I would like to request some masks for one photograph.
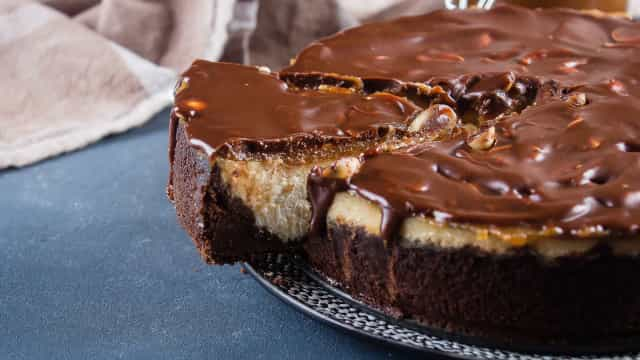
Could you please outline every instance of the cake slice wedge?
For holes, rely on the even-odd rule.
[[[176,87],[175,104],[171,119],[169,196],[175,204],[180,222],[194,240],[203,257],[208,261],[218,263],[231,262],[267,251],[280,250],[307,237],[311,215],[311,205],[307,197],[307,177],[314,166],[326,166],[342,158],[357,157],[366,150],[378,148],[392,149],[409,143],[446,136],[458,128],[458,121],[453,110],[447,105],[436,104],[426,109],[397,93],[409,94],[423,104],[434,102],[444,91],[437,87],[394,83],[394,93],[381,91],[366,93],[363,79],[328,74],[301,76],[288,83],[266,69],[198,60],[186,71]]]

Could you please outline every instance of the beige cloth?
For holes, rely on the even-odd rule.
[[[109,134],[118,133],[142,124],[170,103],[175,77],[196,58],[202,58],[267,65],[276,69],[286,64],[301,47],[313,40],[360,22],[431,10],[443,2],[431,0],[259,0],[234,0],[0,0],[0,157],[0,168],[26,165],[61,153],[80,148]]]
[[[22,0],[0,0],[0,152],[0,168],[25,165],[64,152],[82,147],[109,134],[120,132],[143,123],[171,102],[171,92],[178,69],[183,70],[196,57],[218,58],[222,50],[233,3],[229,0],[180,0],[158,1],[128,0],[45,0],[40,3]]]

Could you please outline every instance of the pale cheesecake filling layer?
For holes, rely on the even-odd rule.
[[[630,255],[635,256],[640,254],[640,239],[626,238],[588,238],[572,239],[549,236],[543,236],[523,228],[510,228],[438,222],[431,218],[420,216],[415,216],[406,219],[403,223],[400,230],[401,245],[405,247],[416,247],[433,246],[454,249],[469,246],[475,247],[491,253],[505,254],[512,250],[527,246],[541,255],[550,258],[583,253],[591,249],[602,241],[606,241],[617,255]],[[379,236],[382,216],[380,208],[375,204],[353,193],[344,192],[337,194],[329,211],[327,219],[329,226],[342,225],[361,228],[375,236]]]
[[[329,159],[302,164],[289,164],[280,158],[258,161],[242,161],[217,158],[216,165],[220,170],[221,178],[233,196],[239,199],[253,212],[257,226],[277,236],[284,242],[299,240],[307,234],[312,213],[307,194],[307,176],[314,166],[330,166],[336,159]],[[542,235],[523,228],[510,228],[464,224],[442,223],[423,216],[415,216],[406,219],[400,228],[401,247],[418,247],[433,246],[442,248],[453,249],[469,246],[493,253],[504,254],[525,246],[545,257],[552,258],[574,254],[584,253],[604,241],[609,243],[616,255],[640,255],[640,239],[628,238],[591,238],[569,239]],[[377,205],[355,194],[346,192],[337,194],[327,216],[329,226],[342,225],[362,229],[375,236],[380,236],[381,210]],[[357,162],[356,158],[347,158],[347,162]],[[356,166],[350,166],[351,171],[355,171]]]
[[[311,205],[307,198],[307,177],[313,166],[328,166],[333,160],[328,160],[305,164],[288,164],[280,158],[258,161],[238,161],[218,158],[216,164],[220,170],[221,177],[232,195],[238,198],[253,212],[257,227],[265,229],[278,237],[284,242],[294,241],[301,238],[308,232],[311,215]]]

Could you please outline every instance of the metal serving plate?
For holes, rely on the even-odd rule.
[[[500,359],[523,360],[576,359],[611,359],[640,360],[640,341],[635,349],[613,348],[565,348],[540,346],[535,348],[527,347],[517,348],[491,343],[481,339],[450,334],[428,328],[407,320],[398,320],[390,317],[373,308],[354,299],[316,274],[301,260],[293,256],[278,254],[273,254],[244,266],[248,273],[275,296],[308,316],[352,334],[390,345],[425,353],[461,359]]]

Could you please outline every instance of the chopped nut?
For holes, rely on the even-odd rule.
[[[474,150],[480,150],[485,151],[491,148],[495,144],[496,140],[496,136],[495,127],[491,126],[486,130],[482,132],[472,136],[467,140],[467,144]]]
[[[577,93],[573,93],[568,97],[568,101],[571,105],[579,107],[579,106],[583,106],[587,104],[587,98],[585,93],[581,92],[575,92]]]
[[[423,83],[410,83],[410,85],[414,86],[418,95],[430,95],[434,88],[430,87],[430,86]],[[442,90],[440,86],[437,87],[441,89],[439,90]]]
[[[321,169],[322,176],[330,178],[337,178],[344,179],[350,176],[356,172],[359,168],[361,164],[359,159],[356,157],[349,157],[338,160],[330,166],[325,167]]]
[[[188,88],[189,78],[187,77],[182,77],[176,84],[174,88],[174,96],[178,95],[180,92],[187,88]]]
[[[269,67],[263,66],[257,66],[257,70],[261,73],[266,74],[271,74],[271,71]]]
[[[424,130],[433,131],[431,130],[444,131],[451,131],[457,124],[457,116],[454,110],[447,105],[441,104],[436,104],[430,106],[415,117],[408,128],[408,132],[416,132]]]
[[[356,157],[346,157],[348,158],[343,158],[339,160],[335,163],[336,176],[342,178],[346,178],[350,176],[356,172],[359,168],[361,164],[360,160]]]

